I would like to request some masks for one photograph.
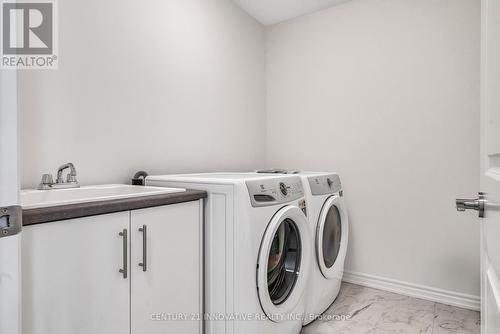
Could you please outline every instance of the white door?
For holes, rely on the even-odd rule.
[[[180,204],[136,210],[131,213],[131,334],[163,334],[167,333],[186,334],[201,334],[203,329],[201,318],[203,310],[203,257],[202,253],[203,245],[202,210],[201,200]]]
[[[23,229],[22,249],[23,289],[23,334],[130,334],[130,280],[129,259],[129,239],[127,233],[122,233],[129,230],[130,212],[117,213],[28,226]]]
[[[20,252],[20,229],[21,221],[20,216],[19,203],[18,153],[18,127],[16,102],[17,98],[16,89],[16,71],[0,70],[0,333],[21,334],[21,275]]]
[[[500,333],[500,206],[500,74],[500,0],[482,0],[482,38],[481,119],[481,190],[485,193],[486,205],[485,216],[481,223],[481,248],[482,272],[481,305],[483,333],[492,334]]]

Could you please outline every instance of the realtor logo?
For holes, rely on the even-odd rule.
[[[53,69],[57,68],[57,32],[55,4],[55,0],[36,1],[38,0],[25,1],[1,0],[1,17],[2,21],[1,28],[1,41],[2,53],[1,68],[24,69]]]

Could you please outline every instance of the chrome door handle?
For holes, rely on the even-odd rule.
[[[146,272],[147,270],[147,227],[148,226],[144,225],[143,226],[139,228],[139,231],[143,233],[143,258],[142,263],[137,264],[141,267],[142,267],[143,272]]]
[[[456,207],[457,211],[462,212],[466,211],[467,210],[473,210],[478,211],[479,216],[480,218],[484,218],[485,206],[486,201],[483,193],[479,193],[479,195],[477,199],[456,199]]]
[[[124,230],[118,234],[123,238],[123,268],[118,271],[123,275],[123,279],[127,279],[128,273],[128,238],[127,229],[122,229]]]

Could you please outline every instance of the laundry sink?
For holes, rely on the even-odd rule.
[[[30,209],[63,205],[111,200],[128,198],[157,195],[179,192],[184,192],[186,189],[176,188],[170,188],[143,186],[137,186],[118,184],[112,184],[108,185],[86,186],[78,188],[46,190],[21,190],[21,205],[23,209]]]

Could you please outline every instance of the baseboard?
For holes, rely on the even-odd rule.
[[[354,272],[345,271],[344,274],[343,281],[359,285],[400,294],[408,296],[432,301],[448,305],[456,306],[462,308],[478,311],[480,310],[480,298],[477,296],[450,291],[438,289],[430,287],[376,276]]]

